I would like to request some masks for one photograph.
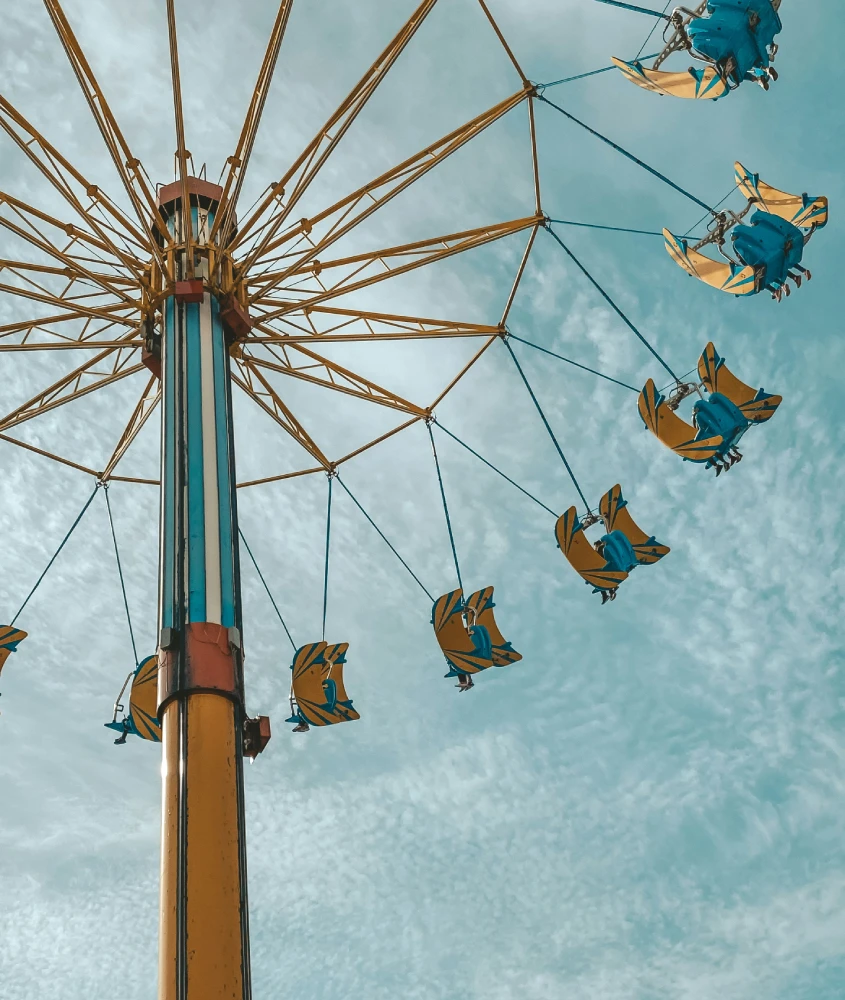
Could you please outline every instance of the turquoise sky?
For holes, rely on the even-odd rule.
[[[552,517],[445,438],[439,446],[464,580],[471,589],[495,584],[499,624],[525,660],[480,678],[472,695],[457,697],[429,626],[430,603],[342,493],[334,507],[329,637],[350,642],[347,679],[361,722],[295,738],[284,725],[291,649],[250,567],[243,569],[249,710],[272,716],[274,739],[247,775],[254,997],[347,1000],[841,1000],[845,978],[845,658],[840,625],[843,601],[842,324],[842,7],[783,0],[779,82],[766,95],[756,86],[701,106],[644,93],[613,72],[556,88],[547,95],[711,204],[729,192],[736,158],[779,188],[830,196],[831,222],[807,248],[813,281],[785,302],[730,299],[684,276],[656,238],[561,227],[559,233],[678,372],[689,371],[710,339],[740,378],[785,397],[774,420],[746,435],[743,464],[721,479],[676,459],[641,428],[634,394],[515,344],[515,348],[589,500],[620,481],[637,522],[673,548],[662,564],[639,570],[604,609],[555,549]],[[156,748],[138,741],[116,749],[102,725],[132,660],[104,507],[99,497],[19,623],[31,634],[3,671],[0,742],[0,1000],[155,996],[160,768]],[[474,0],[442,0],[333,160],[313,204],[356,186],[517,89],[518,80]],[[247,205],[283,170],[413,9],[410,0],[297,0],[244,197]],[[349,246],[382,246],[532,214],[531,168],[523,107],[377,215]],[[173,143],[163,2],[156,0],[69,0],[65,6],[131,144],[156,180],[171,180]],[[189,147],[213,180],[233,146],[275,11],[272,0],[178,0]],[[545,106],[536,113],[544,210],[556,219],[685,232],[703,214],[697,207]],[[509,322],[513,332],[634,385],[667,377],[545,233],[540,233]],[[437,412],[439,420],[558,512],[578,499],[503,346],[496,343]],[[343,478],[434,594],[456,585],[427,437],[418,426],[346,466]],[[298,643],[319,637],[326,481],[320,475],[241,492],[242,525]],[[42,5],[22,0],[3,16],[0,90],[116,198],[119,188]],[[0,621],[12,616],[93,487],[87,477],[0,442]],[[576,74],[637,53],[650,20],[587,0],[488,0],[528,77],[538,82]],[[376,289],[357,300],[379,310],[497,323],[525,241],[520,237]],[[157,490],[116,484],[111,491],[136,630],[145,652],[155,645]],[[26,425],[19,437],[94,463],[109,451],[141,387],[120,385]],[[470,344],[333,350],[332,357],[426,404],[469,358]],[[379,411],[296,384],[287,398],[334,457],[390,425]],[[309,462],[245,405],[237,405],[241,478],[305,467]],[[2,414],[68,369],[68,358],[0,355]],[[0,143],[0,189],[58,208],[19,155]],[[126,458],[126,474],[156,475],[156,429],[151,425]],[[8,296],[0,299],[0,325],[26,315]],[[0,257],[21,249],[2,237]]]

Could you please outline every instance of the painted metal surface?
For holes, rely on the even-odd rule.
[[[17,650],[18,644],[26,638],[28,633],[14,626],[1,625],[0,628],[0,675],[10,655]]]
[[[474,674],[493,666],[493,653],[491,637],[483,625],[474,624],[474,614],[467,615],[462,589],[458,589],[439,597],[433,606],[431,622],[434,628],[437,640],[450,668],[447,677]]]
[[[232,442],[229,358],[217,296],[210,291],[208,259],[199,256],[192,280],[203,285],[202,301],[170,295],[165,302],[162,347],[163,390],[160,615],[162,649],[159,655],[157,696],[164,748],[159,1000],[249,1000],[250,992],[242,767],[244,713],[240,638],[234,457]],[[192,196],[190,234],[198,252],[205,246],[215,207],[202,189]],[[183,240],[182,185],[175,201],[163,204],[170,232]],[[175,259],[177,279],[185,263]]]
[[[755,390],[741,381],[728,369],[713,343],[709,342],[700,356],[697,368],[702,387],[708,391],[708,397],[699,399],[692,408],[693,423],[689,423],[676,413],[678,402],[671,404],[657,389],[653,380],[649,379],[637,400],[639,412],[647,428],[664,444],[685,460],[711,468],[735,450],[740,440],[751,426],[766,422],[774,415],[783,399],[762,389]]]
[[[288,722],[320,727],[360,719],[345,688],[344,673],[348,643],[329,644],[325,640],[307,645],[296,650],[291,668],[293,700],[292,715]]]

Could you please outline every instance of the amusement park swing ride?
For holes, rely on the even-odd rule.
[[[248,210],[239,201],[294,0],[282,0],[235,149],[215,184],[195,168],[186,144],[174,0],[166,0],[176,142],[176,178],[157,186],[136,158],[58,0],[43,1],[124,188],[120,204],[72,164],[16,107],[0,95],[1,130],[67,207],[62,218],[0,190],[0,228],[27,254],[0,262],[1,295],[37,311],[0,326],[0,353],[84,352],[86,360],[0,418],[0,439],[92,476],[96,488],[18,611],[0,630],[0,667],[26,663],[23,611],[97,494],[104,493],[119,569],[120,559],[108,491],[112,482],[143,482],[120,472],[122,459],[154,413],[161,417],[158,648],[130,671],[108,724],[121,744],[134,737],[163,744],[163,791],[159,999],[251,997],[242,758],[259,756],[270,738],[270,719],[246,716],[240,576],[241,549],[262,573],[238,526],[237,491],[257,484],[322,473],[328,484],[325,573],[327,588],[333,492],[340,487],[411,574],[408,564],[342,480],[345,463],[416,424],[427,430],[459,587],[431,600],[434,636],[459,693],[467,693],[491,666],[506,667],[522,658],[496,622],[492,585],[465,595],[436,441],[448,435],[517,488],[523,488],[436,421],[436,408],[494,344],[508,355],[572,481],[582,506],[555,513],[555,536],[562,555],[603,604],[612,602],[635,567],[657,564],[670,550],[635,522],[618,483],[591,503],[580,486],[513,344],[559,355],[511,333],[509,316],[537,236],[547,233],[665,371],[670,382],[661,390],[651,377],[641,391],[591,368],[594,374],[638,393],[639,418],[676,456],[722,474],[743,458],[737,447],[746,432],[774,416],[782,397],[749,387],[729,370],[713,343],[704,345],[692,383],[680,378],[561,238],[561,223],[545,213],[537,148],[538,112],[564,116],[706,211],[707,235],[697,240],[663,231],[667,254],[690,275],[736,297],[768,291],[778,303],[812,276],[802,263],[806,243],[827,221],[826,198],[781,192],[737,162],[734,187],[747,201],[740,212],[711,206],[553,101],[546,93],[572,78],[536,85],[526,74],[485,0],[477,3],[521,81],[514,93],[371,180],[304,218],[299,211],[303,198],[438,1],[423,0],[311,141]],[[337,245],[385,205],[505,116],[522,113],[533,176],[533,200],[519,218],[345,256]],[[747,82],[771,89],[780,0],[713,0],[666,13],[612,0],[600,2],[665,21],[664,47],[652,65],[613,59],[623,76],[655,95],[718,100]],[[350,303],[354,292],[512,236],[525,242],[500,321],[494,325],[367,310]],[[79,398],[131,378],[141,390],[130,418],[102,468],[94,469],[15,437],[16,428]],[[413,402],[322,354],[325,345],[460,339],[476,341],[477,349],[434,399]],[[325,600],[322,637],[293,650],[290,723],[297,734],[360,718],[343,676],[350,643],[325,641]],[[287,379],[304,381],[401,414],[398,425],[345,455],[329,456],[279,387]],[[307,466],[239,483],[234,452],[232,393],[242,394],[308,455]],[[681,52],[704,68],[663,70],[663,62]],[[586,531],[598,524],[604,532],[592,543]],[[689,420],[678,410],[695,396]]]

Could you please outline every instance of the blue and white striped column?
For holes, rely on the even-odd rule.
[[[206,290],[202,303],[179,303],[173,295],[166,300],[163,346],[164,439],[162,533],[162,628],[178,629],[189,622],[208,622],[231,628],[237,625],[235,580],[234,463],[231,448],[228,358],[218,300]],[[194,231],[200,238],[213,218],[200,228],[197,209],[193,207]],[[196,274],[201,278],[205,262]],[[181,573],[174,571],[181,561]]]

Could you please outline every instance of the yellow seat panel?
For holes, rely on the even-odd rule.
[[[13,626],[0,626],[0,674],[8,658],[16,649],[17,645],[29,635],[26,632]]]
[[[721,435],[695,441],[696,431],[692,425],[687,423],[663,401],[653,380],[649,378],[638,399],[639,413],[647,427],[661,442],[683,458],[695,462],[706,462],[716,454],[723,443]]]
[[[496,622],[492,602],[494,588],[490,586],[471,595],[466,602],[466,607],[475,613],[475,623],[484,627],[488,630],[493,648],[493,665],[502,666],[521,660],[523,656],[515,650],[506,648],[509,644],[502,634]]]
[[[327,670],[327,676],[335,682],[338,702],[350,701],[344,682],[344,663],[337,661],[344,657],[349,647],[349,643],[338,643],[327,647],[323,655],[325,661],[332,664],[331,668]],[[356,719],[359,718],[358,714],[351,707],[343,710]]]
[[[755,400],[756,391],[737,378],[727,367],[719,356],[712,342],[707,344],[698,362],[699,377],[709,392],[719,392],[740,408],[745,418],[754,423],[761,423],[770,419],[782,401],[782,395],[768,395],[765,399]]]
[[[747,295],[754,294],[759,290],[757,277],[753,267],[747,266],[734,273],[728,262],[711,259],[703,254],[690,248],[682,241],[665,228],[663,232],[666,249],[672,259],[690,275],[717,289],[733,295]]]
[[[698,362],[698,373],[701,380],[709,392],[718,392],[725,396],[739,407],[751,400],[756,395],[755,391],[732,374],[724,363],[718,365],[719,357],[713,343],[709,342],[705,348]]]
[[[683,71],[661,71],[647,68],[637,61],[627,62],[612,56],[612,63],[623,72],[626,78],[644,89],[664,95],[687,99],[717,99],[727,94],[728,86],[713,67],[708,67],[699,72],[691,69]]]
[[[776,215],[790,222],[797,227],[806,229],[821,228],[827,224],[829,211],[828,199],[822,195],[805,204],[806,195],[793,195],[779,190],[759,179],[759,175],[752,174],[741,163],[735,162],[735,174],[737,185],[746,197],[768,213]]]
[[[465,673],[476,673],[493,666],[493,659],[481,656],[477,653],[471,636],[464,621],[463,612],[464,605],[462,589],[458,589],[440,597],[435,603],[432,616],[432,622],[439,645],[448,662],[456,669]]]
[[[343,665],[339,660],[348,650],[348,642],[329,645],[324,641],[301,647],[296,653],[293,666],[293,693],[300,716],[311,726],[324,726],[360,719],[359,715],[351,705],[341,705],[349,700],[344,684]],[[332,711],[327,706],[327,692],[324,685],[330,679],[335,685],[336,703]]]
[[[555,533],[559,547],[573,568],[588,583],[600,590],[615,590],[629,575],[624,572],[605,569],[606,561],[593,547],[587,539],[580,524],[574,505],[560,516],[556,524]]]
[[[129,713],[138,735],[144,739],[161,743],[161,725],[157,717],[158,703],[158,658],[154,655],[146,658],[139,665],[134,676],[130,693]]]
[[[322,684],[325,672],[322,658],[328,644],[323,641],[305,646],[297,650],[292,670],[293,692],[297,703],[304,701],[320,703],[325,700]]]
[[[638,561],[642,564],[654,564],[671,551],[669,547],[656,542],[639,527],[633,519],[622,496],[621,486],[617,484],[602,497],[600,504],[600,513],[608,533],[617,529],[624,533],[634,548]]]

